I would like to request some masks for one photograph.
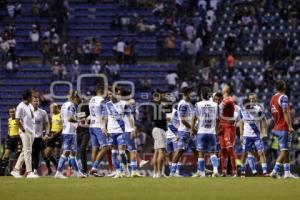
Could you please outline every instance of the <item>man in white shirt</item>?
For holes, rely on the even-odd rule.
[[[119,40],[117,43],[116,47],[117,55],[117,60],[119,64],[123,63],[124,55],[125,42],[123,40]]]
[[[92,168],[89,173],[95,176],[95,177],[102,176],[98,174],[98,167],[103,157],[107,154],[108,150],[108,140],[107,133],[106,133],[101,130],[105,128],[105,124],[106,108],[104,96],[104,89],[101,85],[97,85],[96,90],[96,96],[92,97],[89,103],[90,117],[89,115],[90,125],[89,130],[92,146],[92,162],[93,160]]]
[[[264,177],[267,176],[267,169],[266,158],[264,152],[264,148],[262,140],[260,135],[267,135],[267,127],[264,123],[265,117],[263,112],[261,108],[253,103],[252,104],[248,98],[243,101],[243,109],[240,110],[241,119],[240,126],[240,132],[241,136],[242,148],[243,152],[241,158],[241,177],[245,177],[246,171],[245,173],[246,167],[245,165],[247,153],[251,153],[255,149],[258,153],[260,159]]]
[[[31,90],[25,90],[22,94],[23,101],[17,106],[16,111],[16,118],[19,129],[21,139],[23,147],[22,146],[22,151],[18,159],[14,169],[11,173],[15,178],[23,178],[20,174],[20,169],[24,162],[25,162],[26,168],[26,172],[25,176],[28,178],[38,178],[38,176],[33,173],[32,170],[32,145],[34,140],[35,132],[34,116],[33,111],[33,107],[30,103],[32,100],[32,94]]]
[[[166,77],[166,79],[170,88],[170,89],[174,89],[176,86],[176,82],[178,78],[178,75],[174,72],[170,72]]]
[[[63,170],[65,162],[69,159],[69,161],[78,179],[79,178],[86,178],[86,175],[83,174],[79,169],[79,168],[76,157],[77,149],[77,129],[79,121],[77,120],[76,109],[76,105],[77,107],[81,103],[81,99],[78,94],[77,91],[71,91],[70,94],[68,101],[62,105],[61,110],[61,117],[63,125],[63,129],[62,133],[63,139],[63,152],[59,160],[59,161],[56,174],[55,173],[55,178],[64,179],[68,178],[63,175]]]
[[[214,102],[209,100],[211,92],[209,88],[203,87],[201,91],[201,97],[202,101],[196,103],[195,114],[193,118],[192,127],[192,134],[197,133],[196,140],[196,144],[198,153],[198,157],[197,172],[193,177],[205,177],[205,162],[204,157],[205,153],[210,153],[210,157],[213,168],[213,176],[218,176],[218,170],[219,162],[217,157],[215,153],[216,153],[217,142],[216,141],[216,134],[218,129],[219,111],[218,104]],[[196,128],[196,122],[198,122],[197,129]]]
[[[39,107],[39,98],[37,97],[33,97],[32,104],[34,109],[35,127],[35,139],[34,137],[32,156],[33,164],[34,174],[38,174],[39,163],[40,153],[41,153],[46,163],[48,169],[51,173],[50,163],[49,159],[46,158],[45,151],[46,146],[43,139],[43,134],[45,130],[45,135],[48,136],[49,134],[50,129],[50,125],[47,112]]]
[[[113,165],[116,171],[114,178],[119,178],[123,177],[123,173],[127,166],[126,145],[124,138],[125,127],[124,116],[127,106],[125,101],[120,101],[121,95],[121,88],[116,88],[114,92],[111,87],[108,90],[108,96],[109,100],[106,104],[106,111],[107,115],[105,125],[103,131],[104,133],[108,133],[109,137],[110,137],[109,142],[112,148],[112,159]],[[118,158],[118,157],[120,157],[120,162]]]
[[[175,175],[177,167],[177,163],[178,163],[180,158],[186,149],[187,149],[190,138],[191,126],[192,118],[193,114],[193,110],[191,102],[191,97],[192,88],[190,87],[184,87],[181,92],[183,96],[181,101],[179,102],[178,107],[178,115],[179,125],[177,134],[178,138],[177,148],[172,159],[171,170],[169,177],[170,176],[171,177]]]

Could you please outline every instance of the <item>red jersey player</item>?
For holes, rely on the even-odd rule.
[[[289,107],[288,98],[285,94],[286,86],[285,82],[279,79],[276,83],[276,88],[277,92],[272,98],[270,104],[272,114],[274,121],[273,135],[274,133],[278,138],[280,150],[280,154],[277,159],[273,170],[270,176],[276,179],[283,163],[284,165],[284,178],[295,178],[295,176],[290,173],[289,152],[289,134],[292,134],[294,130],[291,123],[291,119]]]
[[[236,160],[235,162],[236,156],[234,149],[235,140],[236,136],[235,119],[234,117],[235,105],[234,101],[232,97],[233,90],[231,86],[229,85],[225,85],[222,92],[223,94],[223,100],[221,104],[220,105],[221,113],[220,124],[219,137],[220,149],[221,147],[220,155],[222,170],[222,175],[226,177],[227,171],[227,160],[228,156],[229,156],[232,168],[232,175],[235,176],[237,175]]]

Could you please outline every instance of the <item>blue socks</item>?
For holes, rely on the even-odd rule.
[[[172,163],[171,166],[171,174],[175,174],[176,172],[177,167],[177,163]]]
[[[254,172],[254,174],[257,173],[256,168],[256,163],[255,159],[252,155],[248,155],[247,159],[247,163],[248,163],[250,168],[253,174]]]
[[[94,162],[92,166],[93,169],[98,169],[98,167],[100,163],[100,162],[101,161],[98,160],[94,161]]]
[[[76,157],[70,156],[70,163],[73,169],[77,172],[79,171],[78,163],[77,162]]]
[[[279,173],[280,170],[282,165],[281,163],[276,162],[276,163],[274,167],[272,172],[275,173]]]
[[[58,163],[57,171],[62,172],[64,167],[65,162],[67,161],[67,157],[66,157],[63,155],[61,155],[61,156]]]
[[[200,172],[205,172],[205,163],[204,158],[198,158],[197,170]]]
[[[118,159],[118,151],[116,150],[112,150],[112,162],[113,166],[116,170],[120,170],[120,163]]]
[[[138,161],[135,160],[131,161],[130,166],[132,171],[136,171],[137,169],[137,162]]]
[[[218,173],[219,161],[219,160],[216,155],[211,155],[210,159],[213,167],[213,171],[214,173]]]

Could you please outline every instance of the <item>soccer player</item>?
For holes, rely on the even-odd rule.
[[[107,154],[108,150],[108,141],[107,132],[105,132],[105,125],[106,107],[106,103],[104,99],[104,91],[102,86],[98,85],[97,84],[96,91],[96,96],[92,97],[89,103],[90,117],[90,128],[89,130],[91,139],[92,147],[92,162],[93,160],[92,168],[89,173],[97,177],[102,176],[98,174],[98,168],[101,161],[103,157]]]
[[[81,100],[77,92],[78,91],[71,91],[70,94],[68,101],[62,105],[61,110],[61,115],[63,126],[62,137],[63,135],[63,152],[59,160],[57,171],[54,177],[60,179],[64,179],[68,178],[63,175],[63,170],[65,162],[70,158],[69,162],[75,172],[75,173],[78,178],[86,178],[86,177],[79,169],[76,157],[77,147],[77,141],[76,130],[78,126],[78,122],[76,118],[76,106],[78,106],[81,102]]]
[[[267,169],[266,158],[264,152],[264,148],[263,143],[261,139],[261,132],[264,136],[265,135],[267,130],[266,130],[265,126],[262,126],[264,115],[259,107],[255,106],[255,104],[251,103],[249,99],[245,99],[243,103],[243,107],[241,111],[240,130],[242,145],[243,143],[242,148],[243,152],[241,158],[241,177],[245,177],[245,169],[246,169],[245,165],[246,157],[247,153],[252,151],[254,146],[258,153],[261,162],[263,173],[266,177],[267,173]]]
[[[46,136],[48,136],[50,131],[50,126],[48,116],[46,111],[40,108],[39,107],[39,98],[37,97],[33,97],[32,104],[34,109],[35,125],[35,136],[33,144],[33,150],[32,154],[33,164],[34,174],[38,174],[39,163],[40,153],[41,153],[45,160],[47,164],[48,170],[49,171],[51,171],[50,167],[50,163],[49,159],[46,158],[45,151],[46,146],[45,145],[43,138],[43,132],[45,131]]]
[[[121,97],[121,88],[115,88],[114,92],[111,87],[108,90],[108,96],[109,100],[106,104],[106,110],[107,116],[105,120],[105,124],[102,131],[106,134],[108,133],[110,138],[109,143],[112,148],[112,159],[113,165],[116,171],[114,178],[121,178],[124,176],[123,172],[127,167],[126,144],[124,138],[125,125],[124,118],[125,110],[127,109],[127,105],[124,101],[120,101]],[[118,157],[120,156],[120,162]]]
[[[232,86],[228,85],[224,85],[222,93],[223,93],[223,99],[220,105],[220,120],[219,141],[221,150],[220,154],[222,170],[222,176],[226,176],[227,174],[227,159],[229,155],[232,169],[232,174],[235,178],[237,175],[237,170],[236,163],[235,158],[236,160],[236,155],[234,149],[236,134],[235,120],[234,116],[235,106],[233,98],[232,99],[233,90]]]
[[[218,176],[218,169],[219,163],[218,159],[216,155],[216,148],[217,144],[216,139],[216,134],[218,130],[219,112],[218,104],[209,100],[211,92],[209,88],[203,87],[201,91],[201,97],[202,101],[196,103],[195,114],[192,121],[192,134],[197,133],[196,140],[196,144],[198,152],[198,156],[197,173],[192,177],[205,177],[205,164],[204,153],[210,153],[210,158],[213,168],[213,176]],[[198,122],[198,126],[196,131],[196,122]]]
[[[135,113],[135,105],[130,103],[134,101],[134,100],[127,97],[131,94],[130,93],[129,91],[123,90],[122,93],[123,98],[126,103],[127,104],[128,104],[127,108],[124,112],[124,117],[123,119],[125,123],[125,128],[124,137],[127,149],[129,152],[131,174],[129,175],[132,177],[143,177],[137,171],[138,166],[137,165],[137,146],[135,142],[135,138],[137,138],[134,115]],[[130,106],[128,105],[131,104]]]
[[[277,93],[271,98],[270,105],[272,114],[274,121],[273,134],[278,137],[279,145],[280,149],[280,153],[276,161],[276,163],[270,176],[274,178],[279,178],[279,173],[281,169],[282,163],[284,166],[284,178],[295,178],[295,176],[290,173],[289,152],[289,141],[292,134],[294,130],[292,126],[288,98],[285,94],[286,86],[285,82],[282,80],[278,80],[276,83],[276,87]]]
[[[25,162],[26,168],[26,172],[25,174],[26,178],[38,178],[39,176],[34,174],[32,171],[32,146],[34,138],[34,120],[35,122],[34,115],[33,106],[30,104],[32,100],[32,91],[30,90],[25,90],[22,94],[23,101],[17,106],[16,113],[16,120],[19,128],[21,141],[22,141],[22,151],[18,159],[14,169],[11,173],[15,178],[23,178],[20,174],[20,169],[24,162]]]
[[[261,110],[262,114],[261,125],[262,130],[264,130],[268,128],[267,125],[266,117],[264,115],[262,108],[257,102],[257,96],[255,93],[251,93],[248,97],[251,104],[252,105],[257,109]],[[256,165],[256,159],[258,156],[255,146],[252,146],[253,149],[250,153],[249,151],[247,157],[246,161],[251,169],[253,175],[255,175],[257,174]],[[260,136],[263,142],[263,144],[266,143],[268,143],[268,138],[267,131],[264,131],[263,133],[262,131]]]
[[[9,162],[9,157],[12,152],[15,152],[16,154],[16,158],[18,158],[22,148],[21,140],[19,134],[19,129],[15,116],[15,108],[11,108],[9,109],[8,128],[8,136],[5,142],[4,153],[0,162],[0,176],[1,176],[5,175],[5,171],[7,166]]]
[[[51,125],[50,131],[50,135],[47,137],[46,138],[46,145],[45,154],[46,156],[55,166],[57,169],[57,163],[60,157],[61,152],[62,140],[61,135],[63,127],[62,124],[60,108],[56,103],[53,103],[51,106],[52,112],[50,125]],[[48,170],[48,175],[50,175],[52,174],[52,170]],[[55,159],[52,155],[52,152],[54,151]]]
[[[166,134],[167,141],[166,150],[168,154],[169,166],[170,172],[171,170],[171,164],[174,154],[174,153],[177,148],[177,144],[178,140],[177,133],[179,124],[178,113],[176,109],[174,108],[173,107],[172,113],[167,114],[166,118],[168,122],[167,125],[168,128]],[[180,174],[179,173],[178,164],[177,162],[177,170],[175,174],[176,175]]]
[[[174,176],[176,172],[177,164],[178,163],[180,158],[183,154],[184,152],[187,148],[190,137],[191,127],[191,123],[193,114],[191,100],[190,94],[191,96],[192,88],[190,87],[185,87],[183,88],[182,89],[182,94],[183,96],[181,101],[179,102],[178,107],[178,114],[179,122],[178,133],[178,137],[177,150],[176,150],[172,160],[171,168],[170,177]]]

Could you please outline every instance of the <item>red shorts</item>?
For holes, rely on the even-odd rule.
[[[222,125],[220,126],[220,130],[218,138],[219,138],[219,143],[221,148],[226,148],[233,147],[235,143],[236,135],[236,128],[235,126],[230,124],[231,125]]]

